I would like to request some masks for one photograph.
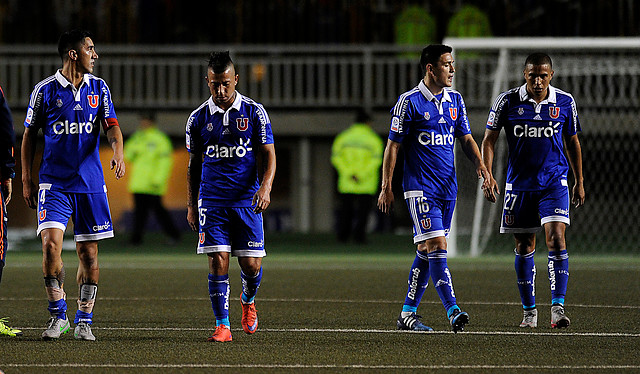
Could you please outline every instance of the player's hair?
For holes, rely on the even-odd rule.
[[[426,65],[429,64],[436,65],[443,54],[452,52],[452,48],[450,46],[439,44],[432,44],[425,47],[422,51],[420,59],[420,66],[422,70],[423,75],[426,74]]]
[[[60,36],[58,43],[58,52],[60,56],[63,61],[68,57],[68,53],[70,50],[77,49],[84,43],[84,39],[88,37],[92,39],[92,35],[89,31],[77,29],[73,29],[65,32]]]
[[[526,69],[526,66],[531,64],[532,65],[536,66],[548,64],[551,69],[552,67],[552,61],[550,56],[545,53],[540,52],[536,52],[531,54],[526,58],[524,66]]]
[[[230,56],[229,51],[221,51],[219,52],[212,52],[209,57],[208,68],[212,69],[213,73],[219,74],[225,72],[230,66],[234,66],[232,60]]]

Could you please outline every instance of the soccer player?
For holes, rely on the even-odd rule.
[[[422,323],[416,312],[430,277],[442,302],[453,332],[462,331],[469,320],[469,315],[461,310],[457,303],[447,262],[447,237],[449,232],[457,195],[457,185],[454,161],[454,140],[458,138],[465,154],[474,163],[478,178],[485,178],[483,184],[488,184],[488,173],[481,158],[480,151],[472,136],[463,99],[460,93],[450,88],[455,70],[451,47],[443,45],[428,45],[421,53],[420,64],[425,76],[415,88],[402,94],[391,111],[392,117],[389,135],[383,158],[381,190],[378,200],[378,206],[381,211],[388,214],[394,201],[392,178],[399,149],[402,145],[405,154],[403,182],[404,197],[413,221],[413,240],[417,247],[417,253],[409,274],[409,285],[402,311],[397,320],[397,327],[401,330],[428,331],[433,330]]]
[[[117,180],[124,175],[123,141],[111,98],[110,90],[104,80],[92,75],[95,62],[98,58],[90,32],[72,29],[62,34],[57,45],[63,66],[53,75],[36,84],[28,105],[21,151],[22,165],[23,197],[30,208],[37,208],[38,216],[37,234],[41,236],[43,252],[43,269],[45,288],[49,303],[48,309],[51,315],[47,328],[41,336],[46,340],[55,340],[71,328],[66,313],[67,309],[66,294],[64,290],[65,270],[61,256],[63,237],[67,222],[71,218],[74,224],[74,236],[79,263],[76,279],[79,287],[78,306],[74,321],[75,325],[74,337],[81,340],[95,340],[91,327],[99,277],[98,252],[98,240],[114,237],[103,172],[99,157],[100,126],[101,125],[114,152],[110,164]],[[44,135],[44,148],[39,175],[39,191],[35,187],[32,172],[37,134],[40,129]]]
[[[0,198],[2,206],[0,210],[0,282],[2,278],[3,269],[5,265],[8,241],[7,240],[7,228],[6,205],[10,202],[12,193],[12,179],[15,178],[15,161],[14,154],[15,134],[13,126],[13,119],[5,98],[2,88],[0,88],[0,188]],[[9,336],[13,337],[23,335],[22,331],[17,329],[12,328],[6,325],[7,318],[0,318],[0,336]]]
[[[524,314],[520,327],[537,327],[537,312],[535,298],[535,280],[536,270],[534,260],[536,238],[535,233],[544,227],[546,244],[548,248],[548,273],[552,295],[551,324],[552,328],[567,328],[570,323],[564,308],[568,277],[568,257],[565,240],[565,228],[570,224],[569,213],[570,202],[567,176],[570,164],[574,178],[572,202],[578,207],[584,203],[585,195],[583,180],[581,148],[577,133],[581,130],[574,99],[571,95],[550,85],[554,73],[551,58],[543,53],[533,53],[526,58],[523,73],[526,84],[511,89],[498,96],[490,110],[483,141],[481,147],[484,161],[490,173],[492,169],[495,145],[501,129],[505,130],[509,150],[503,212],[500,233],[513,233],[515,240],[515,268]],[[499,188],[491,173],[489,187],[483,189],[485,198],[495,203]]]
[[[209,58],[206,80],[212,96],[191,113],[186,123],[186,145],[190,155],[188,170],[188,207],[187,220],[193,231],[199,231],[197,253],[208,255],[209,269],[208,281],[209,293],[217,327],[208,341],[223,342],[232,341],[229,318],[229,267],[230,255],[236,256],[241,269],[242,291],[240,298],[242,309],[241,325],[246,334],[253,334],[257,330],[258,320],[254,299],[262,278],[262,259],[265,255],[262,212],[270,205],[270,195],[276,168],[276,159],[273,136],[269,116],[262,105],[236,91],[238,80],[234,65],[228,52],[212,52]],[[258,175],[259,156],[262,156],[263,176],[260,184]]]

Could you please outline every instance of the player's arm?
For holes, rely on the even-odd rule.
[[[569,137],[565,136],[565,142],[568,159],[574,176],[575,181],[572,192],[572,202],[577,208],[585,203],[585,197],[584,180],[582,168],[582,159],[581,146],[577,134],[576,134]]]
[[[394,201],[394,197],[392,189],[392,180],[399,150],[401,143],[388,139],[383,156],[382,169],[381,190],[377,204],[379,210],[386,214],[390,214]]]
[[[476,142],[471,134],[466,134],[459,138],[461,146],[464,152],[467,157],[475,166],[478,179],[482,179],[483,181],[482,189],[485,190],[489,187],[490,179],[490,175],[481,156],[479,149]]]
[[[106,131],[108,142],[111,146],[113,150],[113,156],[110,162],[110,168],[114,171],[116,179],[119,179],[125,175],[124,151],[123,150],[123,137],[119,125],[115,124],[108,127]]]
[[[37,127],[26,127],[23,134],[21,149],[22,185],[23,183],[23,198],[25,202],[30,208],[35,209],[37,206],[37,189],[32,178],[32,167],[35,154],[35,147],[38,129]]]
[[[202,154],[193,150],[189,154],[189,160],[187,172],[187,221],[192,230],[197,232],[199,227],[198,212],[198,202],[199,188],[201,180],[202,162]]]
[[[265,144],[260,146],[260,150],[262,154],[262,158],[264,167],[264,171],[261,184],[259,189],[253,197],[252,204],[254,206],[254,213],[260,213],[267,209],[270,203],[270,193],[275,175],[276,165],[276,157],[274,144]]]
[[[489,184],[487,188],[483,188],[484,195],[487,200],[493,203],[497,201],[497,197],[500,193],[498,185],[493,176],[492,169],[493,171],[493,164],[495,149],[495,145],[501,131],[486,129],[483,140],[481,145],[483,161],[489,174]]]

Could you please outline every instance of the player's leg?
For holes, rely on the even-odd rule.
[[[230,292],[228,271],[229,267],[229,262],[230,252],[215,252],[213,253],[208,253],[209,269],[208,282],[209,294],[213,311],[216,321],[216,329],[213,334],[208,340],[223,342],[232,340],[230,329],[229,314],[229,296]]]
[[[420,320],[420,316],[416,314],[419,304],[424,293],[427,288],[429,277],[429,262],[426,252],[417,251],[409,273],[408,287],[401,313],[396,323],[399,330],[428,331],[433,329],[423,324]]]
[[[98,240],[114,237],[108,202],[106,193],[91,193],[89,194],[71,194],[71,199],[74,211],[73,217],[74,229],[74,236],[79,263],[76,280],[79,288],[79,293],[77,301],[78,307],[74,320],[75,326],[74,335],[76,339],[94,341],[95,337],[90,329],[93,322],[93,312],[96,300],[99,277],[98,248]]]
[[[6,221],[6,215],[4,204],[4,197],[2,194],[0,188],[0,203],[2,206],[0,209],[0,283],[2,278],[3,269],[5,265],[7,248],[8,242],[6,235],[7,228]],[[6,325],[7,321],[7,318],[0,318],[0,336],[9,336],[14,337],[23,335],[22,331],[17,329],[12,328]]]
[[[546,243],[549,251],[547,267],[551,291],[552,300],[551,315],[551,324],[553,328],[567,328],[570,324],[570,320],[565,314],[565,299],[569,275],[569,264],[565,238],[565,234],[566,226],[570,224],[569,213],[570,201],[568,187],[566,180],[561,178],[556,185],[545,191],[540,203],[540,213],[541,221],[544,226]]]
[[[42,338],[46,340],[52,340],[57,339],[68,331],[70,326],[66,313],[67,309],[66,294],[64,291],[65,271],[61,255],[64,231],[57,228],[49,228],[41,230],[40,235],[42,240],[43,256],[43,271],[45,287],[48,300],[48,310],[51,316],[49,320],[47,329],[42,333]]]
[[[257,331],[258,319],[255,298],[262,279],[262,259],[266,254],[264,246],[264,239],[263,218],[261,213],[256,215],[251,208],[233,208],[232,240],[234,244],[232,250],[232,254],[238,257],[238,262],[241,269],[242,293],[240,297],[242,312],[241,324],[244,331],[248,334],[252,334]]]
[[[535,248],[535,242],[536,238],[534,233],[515,233],[514,237],[516,245],[515,251],[515,259],[514,266],[516,274],[518,287],[523,307],[523,320],[519,327],[528,327],[533,328],[537,327],[537,312],[535,298],[535,283],[536,269],[534,260]]]

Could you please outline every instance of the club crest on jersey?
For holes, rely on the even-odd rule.
[[[248,129],[248,125],[249,119],[245,117],[241,118],[237,118],[236,120],[237,124],[237,129],[240,131],[245,131]]]
[[[427,230],[431,228],[431,219],[429,218],[425,218],[427,219],[422,219],[420,220],[421,226],[423,229]]]
[[[199,244],[204,244],[205,240],[205,233],[199,233]]]
[[[520,107],[519,109],[518,107],[518,113],[519,115],[523,115],[524,113],[524,108]]]
[[[63,103],[62,99],[58,98],[56,104],[56,105],[58,108],[62,107]]]
[[[39,215],[39,220],[42,221],[46,218],[46,209],[42,209],[44,210],[40,211],[38,217]]]
[[[457,120],[458,116],[458,113],[457,108],[449,108],[449,110],[450,116],[452,120]]]
[[[207,129],[207,131],[212,131],[213,129],[213,124],[211,123],[207,123],[206,127]]]
[[[560,112],[560,108],[558,107],[549,107],[549,114],[552,119],[557,119],[559,116]]]
[[[430,115],[429,112],[425,112],[424,115],[425,120],[429,121],[428,120],[430,119]]]
[[[505,215],[505,224],[509,226],[514,224],[514,215]]]
[[[99,104],[99,95],[87,95],[88,101],[89,104],[91,108],[97,108]]]

